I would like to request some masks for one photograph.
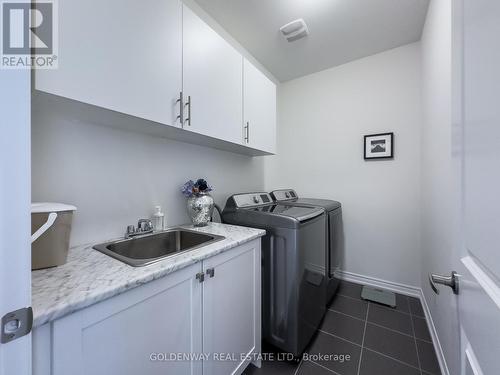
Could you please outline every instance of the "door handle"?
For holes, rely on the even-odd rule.
[[[459,282],[458,275],[456,271],[452,271],[451,276],[445,276],[433,274],[429,274],[429,282],[432,289],[438,295],[440,292],[436,284],[440,284],[443,285],[448,286],[452,289],[454,294],[459,295]]]

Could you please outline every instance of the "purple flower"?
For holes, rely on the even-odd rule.
[[[182,194],[189,198],[190,197],[192,197],[194,193],[194,189],[195,185],[193,181],[192,180],[188,180],[182,187],[181,190]]]
[[[182,187],[181,190],[182,194],[189,198],[195,195],[197,195],[201,193],[207,193],[213,190],[213,188],[209,185],[207,181],[203,179],[199,179],[195,182],[192,180],[187,181]]]

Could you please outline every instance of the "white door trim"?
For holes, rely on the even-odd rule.
[[[10,312],[31,306],[31,218],[30,213],[31,191],[31,169],[30,134],[31,130],[30,117],[30,70],[0,70],[0,112],[1,116],[0,125],[0,197],[0,318]],[[31,375],[31,333],[0,345],[0,375]]]
[[[494,303],[500,308],[500,289],[496,283],[492,279],[488,274],[474,258],[470,256],[466,256],[461,259],[461,261],[471,274],[477,281]]]

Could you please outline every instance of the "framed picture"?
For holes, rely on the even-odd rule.
[[[364,160],[377,159],[388,159],[393,158],[394,144],[394,135],[391,131],[391,133],[386,133],[367,135],[364,136]]]

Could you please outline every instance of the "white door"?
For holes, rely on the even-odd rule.
[[[36,70],[35,88],[46,92],[168,125],[181,125],[176,119],[181,107],[176,102],[182,87],[182,8],[180,0],[152,0],[145,2],[133,0],[85,0],[65,0],[58,2],[59,22],[59,45],[58,70]]]
[[[457,186],[461,187],[461,233],[456,250],[456,270],[459,275],[459,294],[457,300],[461,342],[460,343],[461,375],[500,374],[500,144],[500,2],[496,0],[453,0],[454,75],[454,127],[456,132],[453,139],[454,150],[461,163]]]
[[[276,143],[276,85],[270,80],[252,64],[245,59],[244,62],[244,77],[243,81],[244,91],[244,104],[243,108],[244,114],[244,127],[243,140],[246,145],[253,148],[271,153],[275,153]]]
[[[231,142],[241,144],[242,102],[242,73],[243,57],[226,41],[212,29],[189,8],[184,5],[183,10],[183,87],[185,107],[185,114],[184,129]]]
[[[31,228],[30,203],[31,199],[30,140],[30,71],[20,70],[0,70],[0,229],[0,318],[13,311],[31,306],[31,246],[30,242]],[[31,335],[29,334],[6,343],[0,343],[0,375],[31,375]],[[11,330],[7,334],[16,332]]]
[[[203,363],[203,375],[240,374],[253,359],[250,353],[260,353],[260,321],[261,317],[260,306],[260,270],[261,266],[260,247],[260,239],[204,261],[205,279],[203,286],[203,352],[210,354],[209,359]]]

